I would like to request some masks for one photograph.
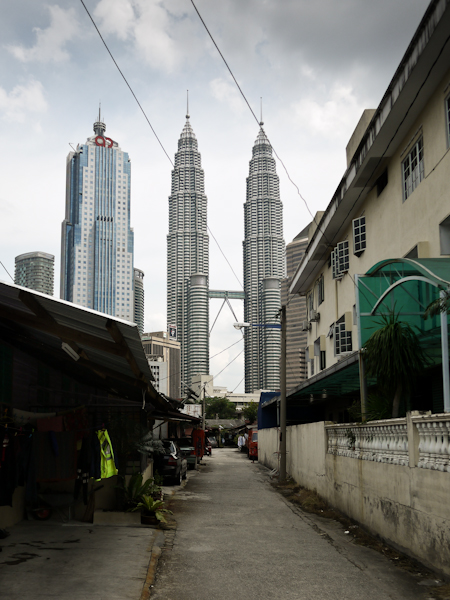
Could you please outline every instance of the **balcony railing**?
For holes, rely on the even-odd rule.
[[[327,450],[329,454],[363,460],[442,471],[450,472],[450,413],[441,414],[421,413],[416,411],[408,414],[406,418],[377,421],[373,421],[367,424],[349,424],[327,425],[328,445]]]

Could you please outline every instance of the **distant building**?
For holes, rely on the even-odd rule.
[[[155,371],[158,371],[158,379],[159,390],[172,398],[179,399],[182,397],[181,386],[181,357],[180,342],[170,338],[168,332],[153,332],[151,333],[143,333],[141,336],[143,347],[153,373],[156,379]],[[166,373],[162,374],[165,367]],[[165,378],[166,384],[162,385]],[[161,366],[165,363],[166,367]]]
[[[139,331],[142,335],[144,331],[144,282],[143,284],[144,277],[144,273],[141,269],[134,268],[134,321],[138,326]]]
[[[153,384],[156,390],[161,393],[165,395],[170,396],[169,391],[168,362],[163,362],[162,356],[157,358],[161,360],[148,360],[149,364],[154,380]]]
[[[209,259],[209,241],[207,229],[207,200],[204,187],[204,172],[201,166],[201,156],[198,150],[198,143],[187,114],[187,119],[179,140],[172,175],[171,194],[169,198],[169,232],[167,238],[167,324],[177,329],[177,338],[181,345],[181,380],[190,385],[193,375],[209,373],[209,299],[208,295]]]
[[[234,404],[237,412],[243,411],[241,410],[246,407],[252,402],[259,404],[261,390],[258,390],[253,393],[237,393],[228,391],[227,387],[223,387],[213,386],[212,396],[225,398]]]
[[[106,127],[99,114],[98,120],[94,124],[94,135],[87,139],[85,144],[78,145],[76,151],[69,153],[67,160],[67,173],[65,218],[62,225],[61,290],[61,298],[85,307],[131,321],[134,321],[134,296],[133,292],[134,278],[133,262],[134,252],[134,233],[130,225],[130,200],[131,168],[128,154],[122,151],[117,142],[105,136]]]
[[[49,295],[53,295],[54,289],[54,256],[44,252],[37,251],[19,255],[15,259],[15,274],[14,283],[18,285],[44,293]]]
[[[290,284],[298,266],[303,258],[308,242],[308,233],[311,226],[307,225],[286,247],[287,277],[281,281],[281,303],[286,306],[286,391],[291,390],[307,377],[305,350],[307,339],[307,332],[305,328],[305,322],[307,322],[306,299],[298,294],[290,296],[288,294]]]
[[[285,276],[285,246],[283,235],[282,205],[279,192],[279,179],[276,172],[275,160],[272,155],[272,148],[263,129],[263,122],[253,148],[247,181],[246,201],[244,205],[244,223],[245,235],[243,245],[244,279],[244,321],[251,325],[244,329],[245,343],[245,391],[249,393],[261,389],[275,390],[280,388],[280,355],[281,339],[280,330],[270,326],[281,323],[278,316],[281,305],[280,282]]]

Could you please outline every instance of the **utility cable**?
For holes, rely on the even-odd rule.
[[[134,98],[145,118],[162,149],[168,159],[173,167],[173,163],[169,155],[166,151],[163,145],[145,112],[132,88],[119,66],[111,52],[94,20],[86,6],[83,0],[80,0],[95,28],[106,49],[114,63],[116,67],[126,84]]]
[[[13,282],[14,284],[14,280],[6,268],[2,261],[0,261],[0,263],[3,267],[6,272],[9,276]]]
[[[214,38],[208,28],[204,20],[196,6],[194,0],[190,0],[200,20],[228,70],[241,95],[248,107],[253,117],[262,130],[262,123],[258,119],[250,105],[244,93],[238,83],[232,71]],[[315,217],[310,209],[308,204],[297,186],[292,179],[284,163],[280,158],[264,130],[264,134],[276,157],[282,165],[289,180],[296,189],[297,193],[309,212],[318,229],[326,239],[325,233],[321,231]]]

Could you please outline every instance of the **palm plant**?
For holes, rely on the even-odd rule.
[[[154,479],[150,478],[143,482],[143,477],[141,473],[137,472],[132,474],[128,482],[124,477],[120,477],[119,483],[116,487],[121,490],[125,506],[129,509],[139,503],[144,496],[149,496],[160,491],[160,487],[156,485]]]
[[[165,508],[163,500],[155,500],[150,496],[144,494],[138,504],[130,510],[131,512],[141,510],[143,514],[155,516],[158,521],[165,523],[167,522],[165,516],[167,514],[174,514],[170,510]]]
[[[450,290],[446,289],[441,291],[440,297],[430,303],[427,307],[424,314],[424,318],[437,316],[443,313],[450,313]]]
[[[377,378],[377,387],[381,393],[392,399],[392,418],[398,417],[401,398],[403,394],[409,394],[413,387],[417,375],[422,372],[427,360],[416,334],[408,323],[399,321],[399,315],[393,312],[389,314],[381,316],[380,328],[374,332],[365,344],[364,356],[366,368],[366,376]]]

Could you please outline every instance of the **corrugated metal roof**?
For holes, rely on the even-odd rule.
[[[33,347],[35,352],[42,346],[42,352],[54,357],[60,364],[63,360],[73,370],[74,364],[79,369],[86,369],[104,381],[110,381],[119,386],[131,388],[146,391],[159,407],[170,408],[169,404],[152,386],[153,377],[142,344],[137,325],[133,323],[95,311],[25,288],[0,281],[0,326],[2,337],[9,338],[13,343],[15,338],[20,338],[22,347],[28,345]]]

